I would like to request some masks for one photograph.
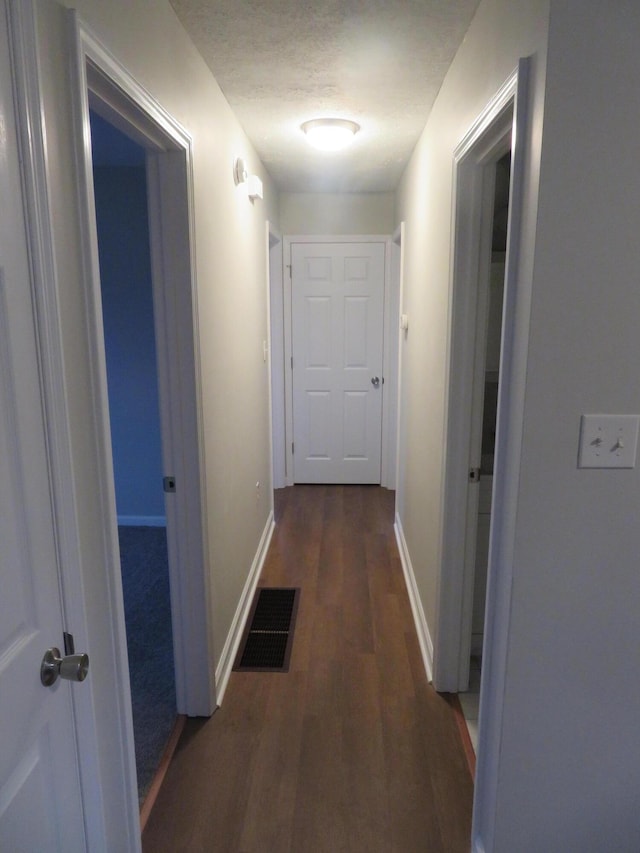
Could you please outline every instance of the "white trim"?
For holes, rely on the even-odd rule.
[[[283,281],[284,303],[284,352],[285,374],[285,450],[286,486],[294,485],[292,444],[293,440],[293,397],[292,370],[286,366],[291,365],[292,353],[292,299],[291,248],[293,244],[304,243],[320,244],[355,243],[383,243],[385,250],[384,278],[383,363],[385,367],[390,364],[389,348],[389,337],[386,333],[387,313],[393,306],[387,295],[390,279],[389,274],[390,268],[389,259],[392,237],[388,235],[293,235],[283,236]],[[393,395],[385,393],[383,385],[382,412],[381,466],[381,485],[386,485],[383,481],[383,472],[387,478],[386,466],[389,450],[387,445],[390,432],[388,427],[391,407],[390,400]],[[398,398],[396,394],[396,409]]]
[[[399,252],[398,267],[398,319],[397,355],[396,372],[397,379],[396,390],[395,467],[396,512],[401,518],[403,514],[404,482],[403,458],[401,454],[403,415],[402,407],[400,403],[402,399],[403,352],[408,333],[399,329],[401,315],[404,313],[404,275],[405,253],[405,223],[403,220],[394,232],[392,253]]]
[[[292,294],[291,237],[283,236],[283,265],[282,270],[284,303],[283,307],[284,329],[284,364],[285,374],[284,381],[285,449],[285,485],[290,486],[294,485],[292,444],[293,440],[293,372],[291,367],[292,361]]]
[[[381,449],[381,486],[394,490],[396,486],[395,463],[396,446],[392,444],[395,422],[397,415],[397,352],[396,337],[399,324],[399,281],[394,274],[393,253],[396,248],[391,237],[385,240],[385,256],[383,326],[383,387]]]
[[[396,513],[394,528],[400,558],[417,634],[423,662],[428,681],[432,681],[433,671],[433,645],[429,628],[423,608],[413,568],[400,517]]]
[[[286,486],[286,471],[285,450],[286,436],[285,413],[285,378],[284,341],[284,306],[282,238],[271,223],[267,221],[266,226],[267,233],[268,311],[270,402],[271,454],[272,476],[272,490]]]
[[[117,522],[118,526],[125,526],[129,527],[133,526],[152,527],[166,527],[167,523],[166,516],[140,516],[118,515],[117,518]]]
[[[275,527],[273,512],[270,512],[253,561],[231,624],[215,674],[217,689],[218,706],[222,704],[223,699],[237,653],[244,628],[264,564]]]
[[[537,212],[536,158],[540,155],[529,144],[533,130],[530,115],[530,61],[522,58],[518,65],[514,107],[508,237],[503,315],[510,320],[504,323],[501,356],[493,498],[482,679],[481,683],[478,742],[472,837],[476,849],[492,850],[494,846],[499,761],[502,744],[502,724],[506,686],[518,498],[524,424],[524,407],[532,291],[533,247]]]

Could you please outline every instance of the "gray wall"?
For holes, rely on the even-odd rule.
[[[640,788],[640,695],[635,676],[640,634],[640,536],[637,522],[640,470],[578,470],[576,464],[580,416],[584,412],[639,413],[640,247],[640,182],[637,127],[640,114],[640,7],[633,2],[603,3],[592,0],[553,1],[551,12],[525,411],[505,713],[502,740],[496,849],[528,851],[639,851],[638,792]]]

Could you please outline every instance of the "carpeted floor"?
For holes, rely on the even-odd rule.
[[[166,531],[164,527],[119,527],[119,536],[132,699],[136,760],[140,804],[144,800],[175,722],[176,718],[175,685],[171,623]]]

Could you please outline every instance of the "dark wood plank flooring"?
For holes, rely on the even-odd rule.
[[[426,681],[393,532],[393,492],[370,486],[297,486],[276,492],[277,525],[260,584],[302,587],[290,673],[232,673],[222,706],[210,720],[189,719],[142,837],[144,853],[213,851],[223,853],[378,853],[469,853],[473,785],[451,707]]]

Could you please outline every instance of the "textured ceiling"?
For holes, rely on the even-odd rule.
[[[282,0],[171,0],[172,6],[207,63],[267,169],[281,191],[371,192],[394,190],[423,127],[446,72],[475,12],[479,0],[321,0],[307,3]],[[299,128],[302,121],[324,115],[356,120],[362,127],[348,151],[329,155],[310,148]]]

